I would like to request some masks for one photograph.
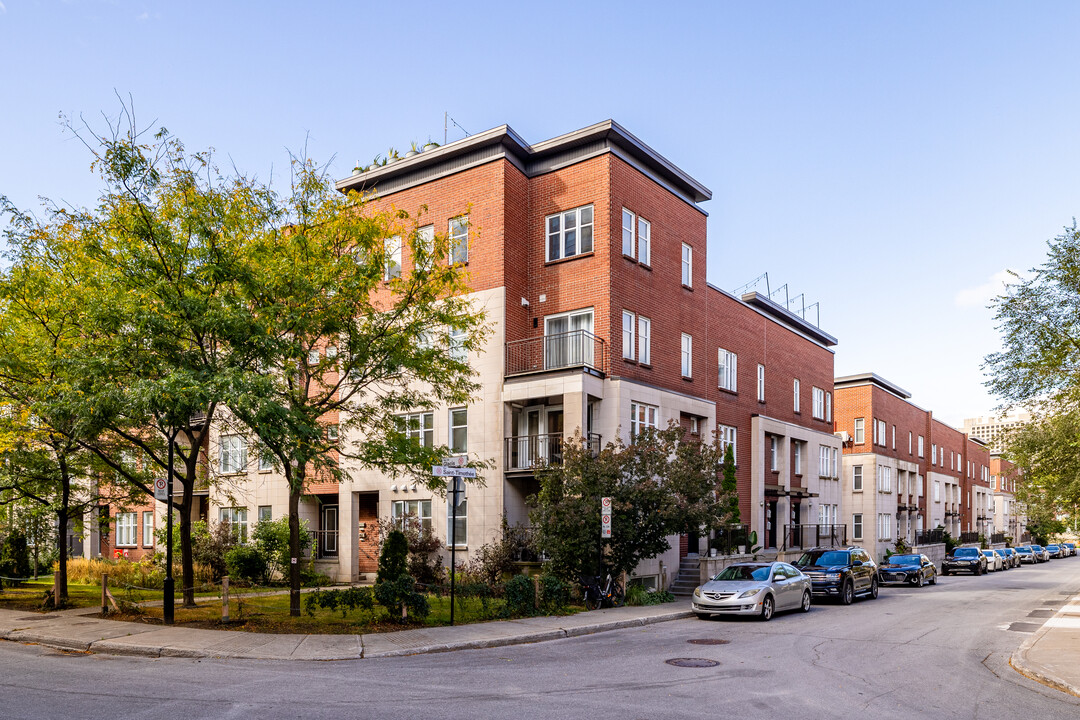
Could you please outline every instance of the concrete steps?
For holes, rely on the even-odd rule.
[[[700,583],[700,576],[699,559],[697,555],[690,555],[681,559],[678,575],[669,590],[672,594],[678,597],[687,597],[691,596],[694,590]]]

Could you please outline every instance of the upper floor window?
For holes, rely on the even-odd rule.
[[[864,418],[854,418],[854,435],[853,440],[854,444],[863,444],[865,440]]]
[[[635,328],[635,316],[633,312],[623,311],[622,320],[622,358],[633,360],[635,356],[634,348]]]
[[[937,464],[937,457],[938,453],[936,444],[932,444],[931,449],[931,456],[930,454],[931,464],[933,465]]]
[[[825,392],[822,388],[812,387],[812,414],[815,419],[824,420],[825,418]]]
[[[131,512],[122,512],[116,514],[116,544],[119,546],[132,546],[136,545],[137,521],[137,513]]]
[[[398,425],[401,432],[422,446],[430,448],[434,446],[433,413],[429,412],[414,413],[397,416]]]
[[[800,413],[800,382],[797,378],[793,380],[793,411],[796,413]]]
[[[639,216],[637,229],[638,249],[637,258],[640,263],[647,265],[651,264],[651,223],[643,218]]]
[[[450,429],[449,427],[450,452],[456,454],[464,454],[468,452],[468,429],[467,408],[454,408],[449,410]]]
[[[452,218],[449,222],[449,226],[448,233],[449,237],[450,259],[451,263],[468,263],[468,239],[469,217],[468,215]]]
[[[681,340],[681,373],[684,378],[692,378],[692,336],[683,332]]]
[[[393,236],[385,241],[386,263],[384,267],[384,280],[389,280],[393,278],[397,278],[401,276],[402,257],[402,245],[400,236]]]
[[[924,456],[924,437],[920,435],[917,441],[917,451],[918,457],[923,458]]]
[[[589,205],[546,217],[547,235],[547,261],[553,261],[593,251],[593,206]]]
[[[718,387],[733,392],[737,392],[737,356],[736,354],[721,348],[718,352],[719,374]]]
[[[635,214],[624,208],[622,211],[622,253],[627,256],[634,257],[635,241]]]
[[[861,492],[863,489],[863,465],[856,465],[852,467],[852,492]]]
[[[434,244],[435,234],[434,225],[427,225],[419,228],[417,232],[418,248],[418,252],[416,258],[416,265],[418,269],[431,269],[435,250]]]
[[[247,539],[248,528],[247,507],[229,507],[219,509],[219,519],[220,523],[229,525],[233,533],[234,537],[238,538],[241,543],[245,543]]]
[[[219,468],[221,473],[231,473],[240,472],[246,469],[247,461],[247,442],[246,437],[239,435],[227,435],[220,438]]]
[[[638,361],[645,366],[651,363],[651,321],[647,318],[640,316],[638,318]]]
[[[721,425],[718,427],[719,435],[719,439],[721,450],[726,454],[727,448],[731,447],[733,462],[737,462],[737,449],[736,445],[737,433],[737,429],[732,426]]]
[[[658,424],[658,407],[641,403],[631,402],[631,441],[635,438],[642,432],[648,428],[657,428]]]
[[[825,392],[825,419],[828,423],[832,421],[832,397],[830,392]]]
[[[757,398],[759,402],[765,402],[765,366],[760,364],[759,363],[757,373]]]
[[[692,287],[692,248],[689,244],[682,243],[682,266],[681,281],[684,286]]]

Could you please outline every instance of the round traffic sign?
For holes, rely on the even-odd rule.
[[[602,525],[607,526],[611,525],[611,516],[609,515],[605,515],[603,516],[602,517]]]
[[[155,481],[155,489],[161,491],[165,491],[167,488],[167,482],[165,478],[157,478]]]
[[[602,497],[602,507],[610,507],[611,505],[611,498],[609,497]]]

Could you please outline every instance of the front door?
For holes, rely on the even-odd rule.
[[[335,557],[338,552],[338,505],[323,505],[322,510],[322,515],[319,554],[320,557]]]
[[[533,468],[539,463],[556,464],[561,463],[562,455],[563,412],[562,407],[533,406],[524,409],[519,418],[517,432],[519,437],[518,448],[521,469]]]
[[[766,503],[766,543],[763,547],[770,548],[776,548],[777,532],[777,524],[776,520],[777,508],[777,501],[771,500]]]

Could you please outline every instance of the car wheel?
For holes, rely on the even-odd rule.
[[[762,607],[760,617],[762,621],[768,621],[772,618],[774,607],[774,602],[771,595],[766,595],[762,602]]]
[[[854,596],[854,589],[852,581],[848,580],[843,585],[841,590],[840,601],[843,605],[849,605],[853,602]]]
[[[695,613],[696,617],[701,620],[708,620],[710,617],[710,615],[706,613]]]
[[[941,573],[944,576],[948,576],[949,574],[949,569],[944,567]]]
[[[805,613],[810,611],[811,605],[811,594],[809,590],[805,590],[803,594],[801,606],[801,611]]]
[[[872,578],[868,597],[871,599],[876,599],[879,594],[879,587],[878,582],[876,578]]]
[[[936,585],[937,580],[937,576],[935,572],[935,575],[929,580],[929,584],[934,585]]]
[[[981,566],[976,566],[973,572],[976,576],[984,574]]]
[[[914,583],[915,587],[921,588],[924,583],[924,579],[922,574],[918,573],[915,578]]]

